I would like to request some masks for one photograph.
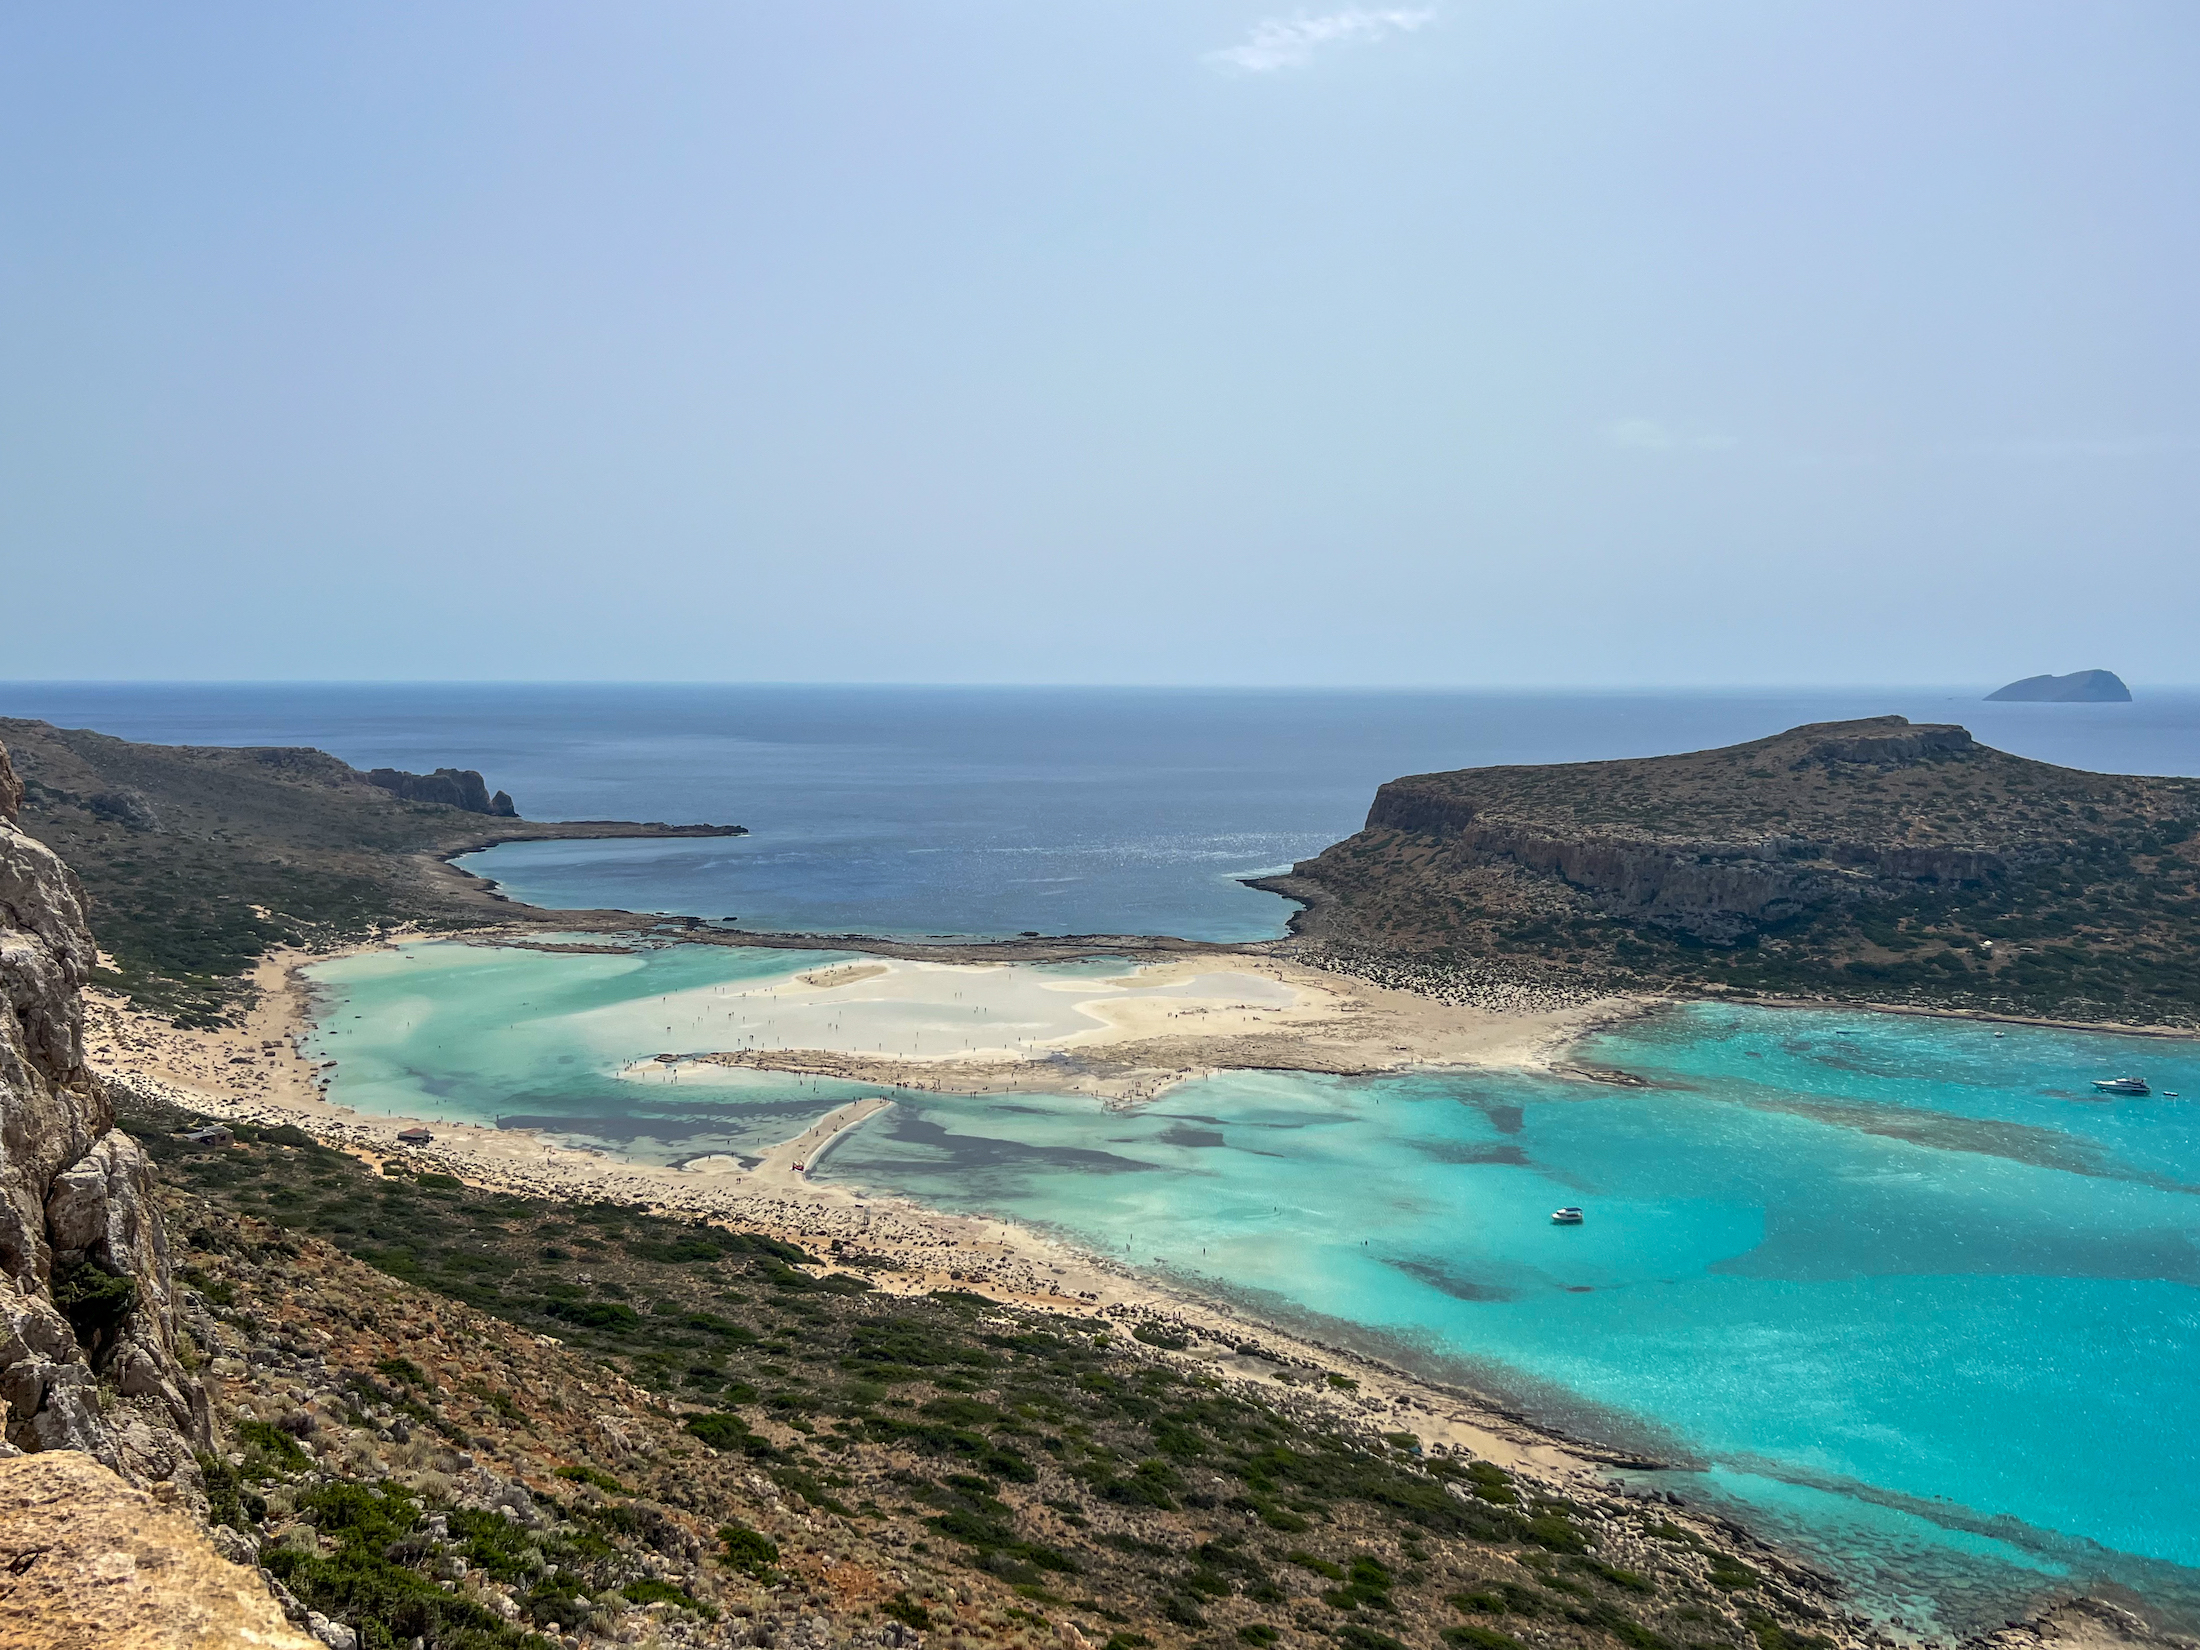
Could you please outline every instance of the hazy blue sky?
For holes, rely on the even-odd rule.
[[[40,5],[0,5],[0,676],[688,678],[1443,683],[1976,681],[2102,665],[2142,682],[2200,680],[2200,9],[2189,0],[1434,0],[1288,11],[1220,0],[712,0]]]

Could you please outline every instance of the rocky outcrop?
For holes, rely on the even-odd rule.
[[[257,1573],[222,1558],[199,1527],[79,1453],[55,1452],[0,1463],[0,1641],[0,1649],[73,1650],[322,1650],[322,1643],[291,1628]]]
[[[2009,684],[1986,696],[1989,701],[2070,702],[2130,702],[2133,698],[2128,688],[2115,673],[2104,670],[2086,670],[2059,676],[2048,674],[2023,679]]]
[[[1610,817],[1583,819],[1577,810],[1523,809],[1517,769],[1414,776],[1380,786],[1365,829],[1428,839],[1454,871],[1508,866],[1553,879],[1591,898],[1599,910],[1719,942],[1831,903],[1876,895],[1894,885],[1973,883],[2007,874],[2025,856],[1965,846],[1923,845],[1772,830],[1730,837],[1680,833]],[[1763,758],[1788,773],[1821,768],[1865,781],[1897,769],[1965,760],[1982,751],[1965,728],[1888,719],[1794,730],[1784,748]]]
[[[1664,756],[1471,769],[1407,776],[1380,787],[1362,832],[1259,886],[1301,903],[1291,934],[1337,955],[1432,959],[1469,977],[1497,971],[1626,989],[1691,987],[1976,1008],[2087,1020],[2200,1023],[2200,966],[2190,966],[2200,899],[2200,782],[2072,770],[1991,749],[1960,727],[1888,717],[1801,726],[1747,743]]]
[[[441,768],[426,776],[388,768],[376,768],[365,775],[367,782],[409,801],[445,805],[465,811],[495,817],[517,817],[517,809],[508,793],[499,790],[492,798],[479,771]]]
[[[115,1129],[107,1095],[84,1063],[81,988],[95,960],[77,881],[55,854],[17,828],[19,792],[5,749],[0,748],[0,1273],[0,1396],[8,1451],[80,1449],[136,1482],[167,1482],[198,1494],[191,1449],[209,1440],[204,1396],[180,1367],[165,1236],[154,1200],[154,1170],[135,1142]]]

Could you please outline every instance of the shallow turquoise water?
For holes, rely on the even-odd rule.
[[[2164,1087],[2200,1097],[2200,1064],[2190,1046],[1912,1019],[1702,1007],[1594,1040],[1587,1055],[1650,1079],[1649,1089],[1606,1088],[1512,1074],[1426,1074],[1374,1082],[1238,1073],[1181,1089],[1139,1116],[1096,1115],[1084,1104],[921,1099],[844,1146],[829,1174],[1060,1227],[1138,1262],[1201,1276],[1283,1310],[1361,1328],[1431,1365],[1448,1365],[1559,1423],[1699,1470],[1654,1482],[1746,1508],[1839,1567],[1876,1607],[1953,1627],[1994,1621],[2053,1576],[2124,1584],[2187,1616],[2200,1596],[2200,1429],[2187,1402],[2200,1343],[2200,1111],[2176,1101],[2095,1101],[2088,1080],[2137,1067]],[[1563,1202],[1587,1209],[1583,1228],[1551,1227],[1547,1211]]]
[[[670,997],[712,985],[739,985],[846,958],[846,953],[670,946],[621,955],[550,953],[443,943],[416,944],[338,959],[311,969],[320,1007],[308,1054],[338,1062],[330,1100],[368,1112],[541,1129],[558,1136],[596,1142],[651,1162],[672,1162],[720,1151],[751,1152],[801,1131],[808,1120],[871,1088],[733,1069],[685,1067],[677,1075],[622,1076],[622,1068],[659,1052],[713,1048],[686,1016],[670,1018],[660,1005]]]
[[[1430,1073],[1373,1081],[1235,1072],[1184,1087],[1137,1114],[1070,1098],[910,1096],[829,1158],[824,1174],[950,1207],[1007,1213],[1499,1392],[1552,1421],[1675,1464],[1656,1484],[1741,1510],[1837,1567],[1869,1606],[1948,1630],[1995,1622],[2049,1584],[2125,1585],[2190,1623],[2200,1619],[2200,1426],[2189,1405],[2200,1333],[2200,1053],[2192,1045],[1906,1018],[1702,1006],[1596,1038],[1583,1053],[1648,1080],[1626,1089],[1512,1073]],[[859,1088],[745,1073],[644,1083],[615,1075],[630,1060],[685,1043],[651,1011],[693,986],[807,968],[827,956],[673,947],[630,958],[549,956],[442,945],[327,965],[323,1047],[341,1059],[334,1098],[368,1109],[540,1123],[662,1159],[770,1141]],[[2194,1100],[2097,1101],[2088,1080],[2131,1069]],[[1587,1209],[1584,1227],[1552,1228],[1546,1216],[1560,1202]]]

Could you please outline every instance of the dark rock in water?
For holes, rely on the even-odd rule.
[[[2112,672],[2104,670],[2086,670],[2060,676],[2042,675],[2016,681],[1988,695],[1988,701],[2015,701],[2076,703],[2131,702],[2132,696],[2127,686]]]
[[[479,771],[441,768],[426,776],[387,768],[378,768],[366,773],[368,782],[410,801],[445,805],[473,813],[503,817],[517,817],[510,795],[500,790],[492,800]]]

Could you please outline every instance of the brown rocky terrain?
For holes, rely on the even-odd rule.
[[[1514,980],[1551,989],[1703,989],[1957,1007],[2095,1021],[2200,1024],[2200,781],[2094,774],[2024,759],[1978,744],[1965,729],[1889,718],[1806,726],[1734,747],[1659,758],[1466,770],[1398,779],[1380,787],[1362,832],[1261,885],[1303,902],[1293,929],[1331,964],[1423,986]]]
[[[317,1650],[321,1642],[291,1627],[259,1574],[216,1553],[203,1524],[157,1503],[78,1451],[56,1450],[0,1462],[0,1574],[0,1650]]]

